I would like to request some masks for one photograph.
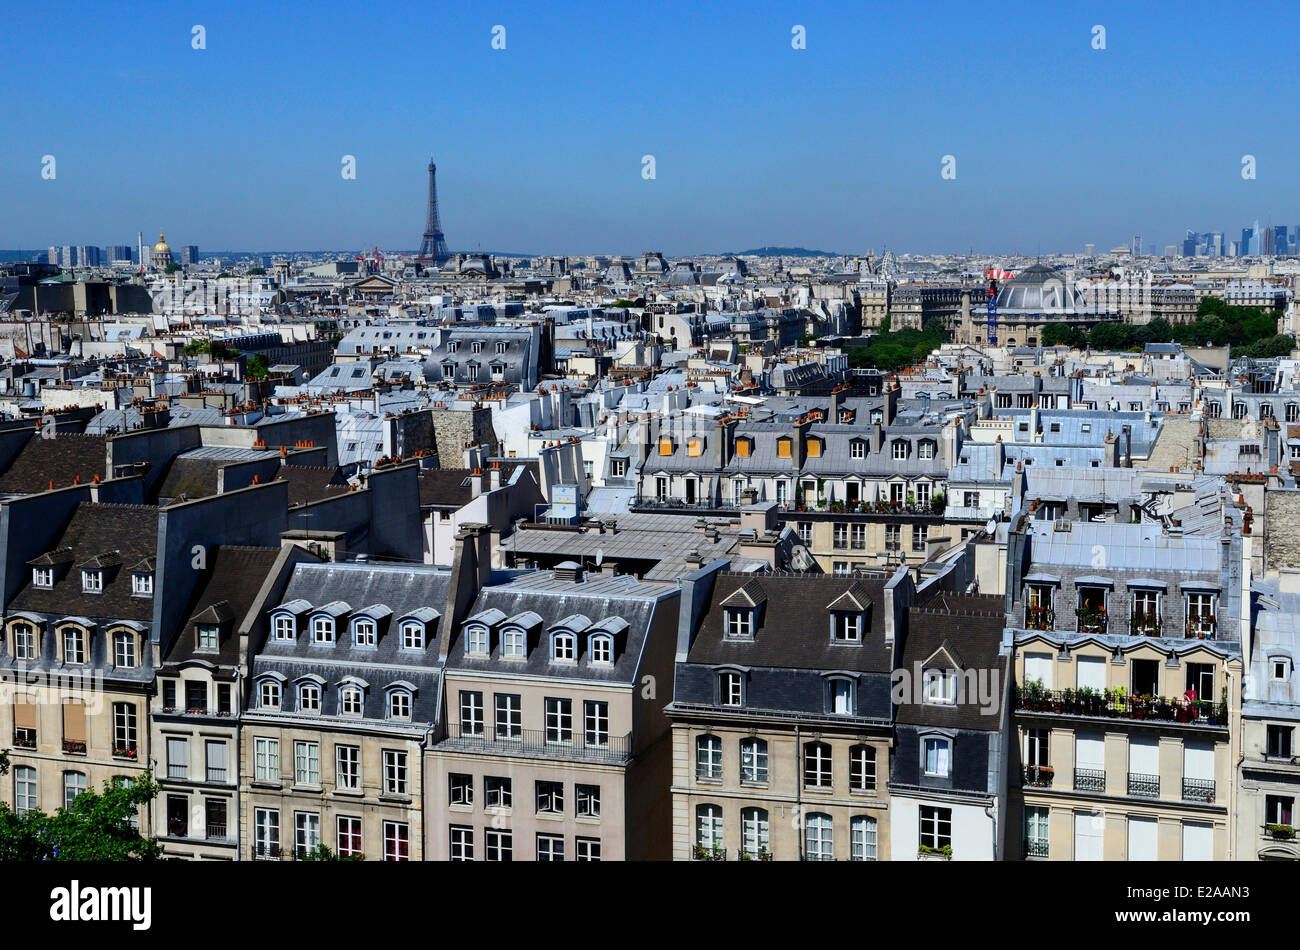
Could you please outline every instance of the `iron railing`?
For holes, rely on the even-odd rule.
[[[1025,857],[1046,858],[1049,856],[1048,842],[1046,839],[1034,838],[1029,838],[1025,840]]]
[[[1016,710],[1070,715],[1168,722],[1227,728],[1227,704],[1160,697],[1135,696],[1119,690],[1084,691],[1066,690],[1045,690],[1032,687],[1016,687],[1014,697]]]
[[[1185,777],[1182,780],[1182,799],[1185,801],[1211,803],[1215,802],[1215,780],[1189,778]]]
[[[1154,774],[1136,773],[1129,772],[1127,776],[1127,787],[1128,795],[1132,797],[1149,798],[1158,798],[1160,793],[1160,777]]]
[[[1053,767],[1040,765],[1025,765],[1023,769],[1023,778],[1025,786],[1046,787],[1051,787],[1054,775]]]
[[[1105,770],[1075,768],[1074,773],[1074,791],[1105,792]]]

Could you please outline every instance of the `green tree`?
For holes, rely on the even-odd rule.
[[[1044,328],[1041,342],[1043,346],[1051,346],[1064,345],[1076,349],[1083,349],[1087,344],[1087,339],[1084,333],[1077,326],[1052,324]]]
[[[267,270],[263,267],[258,266],[249,268],[246,272],[246,276],[261,276],[266,274]]]
[[[34,809],[17,816],[6,803],[0,802],[0,861],[58,860],[63,861],[154,861],[162,855],[156,838],[143,836],[130,822],[138,816],[140,807],[156,797],[160,789],[148,771],[130,783],[117,779],[106,783],[101,794],[89,789],[74,798],[69,807],[61,808],[52,816]],[[9,768],[6,754],[4,768]]]
[[[175,262],[168,263],[165,268],[165,273],[169,275],[182,270],[182,266]]]
[[[306,861],[359,861],[364,860],[364,855],[354,855],[342,856],[335,853],[325,843],[320,843],[314,848],[299,855],[297,860]]]
[[[251,378],[262,378],[267,376],[269,372],[269,362],[267,358],[264,354],[258,353],[250,357],[245,368],[245,374]]]

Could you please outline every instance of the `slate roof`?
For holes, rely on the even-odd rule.
[[[208,549],[207,566],[184,613],[184,625],[164,660],[169,664],[198,659],[225,666],[237,664],[239,652],[237,631],[280,552],[280,548],[272,548],[220,545]],[[221,623],[219,646],[217,653],[197,650],[193,627],[197,623]]]
[[[87,503],[79,505],[67,525],[50,547],[50,551],[71,550],[73,565],[79,565],[112,553],[120,565],[132,566],[144,559],[155,557],[158,531],[157,509],[149,506]],[[105,620],[134,620],[146,624],[153,620],[154,597],[133,595],[130,569],[106,570],[101,594],[83,593],[81,571],[75,566],[70,570],[56,571],[52,590],[33,587],[29,570],[21,589],[7,608],[59,616],[76,615]]]
[[[70,434],[56,434],[54,438],[44,438],[39,431],[34,433],[0,478],[0,494],[30,494],[49,490],[51,480],[55,488],[69,487],[78,476],[82,483],[90,483],[97,474],[101,479],[106,476],[107,456],[106,437],[102,435]]]
[[[276,478],[285,481],[288,485],[288,502],[291,507],[307,504],[350,491],[349,486],[339,468],[309,466],[285,465],[280,468]]]
[[[710,665],[733,664],[751,667],[889,673],[892,667],[891,648],[884,643],[883,588],[888,579],[884,574],[856,575],[821,575],[773,574],[755,575],[724,573],[717,577],[706,612],[688,655],[689,663]],[[829,606],[851,590],[855,598],[869,598],[868,626],[861,645],[831,644]],[[752,597],[753,585],[759,585],[766,599],[760,608],[753,640],[725,640],[725,602],[743,587]]]
[[[909,608],[907,626],[900,652],[899,666],[903,671],[913,671],[918,663],[923,665],[942,649],[960,666],[958,698],[964,700],[953,705],[930,704],[918,701],[898,704],[894,717],[898,724],[997,732],[1001,727],[1002,695],[1008,685],[1005,680],[1006,658],[1000,654],[1004,623],[1004,599],[996,595],[961,595],[939,594],[924,606]],[[976,670],[983,688],[997,688],[991,699],[966,694],[961,688],[963,670]],[[913,694],[905,698],[921,700],[923,684],[913,684]],[[988,714],[985,703],[989,703],[995,712]]]

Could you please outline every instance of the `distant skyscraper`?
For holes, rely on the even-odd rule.
[[[1087,243],[1084,248],[1085,256],[1091,257],[1095,256],[1096,247],[1095,243]]]
[[[197,245],[186,245],[181,247],[181,263],[187,265],[197,264],[199,257],[199,250]]]
[[[127,245],[113,245],[106,248],[108,263],[111,265],[124,264],[129,264],[133,262],[134,258],[133,248]]]
[[[1274,256],[1276,252],[1275,235],[1274,227],[1270,226],[1264,228],[1261,235],[1261,254],[1269,256]]]
[[[99,246],[79,246],[77,249],[77,257],[81,266],[88,267],[99,266],[101,262],[101,254]]]
[[[1274,226],[1273,230],[1274,238],[1274,253],[1277,255],[1286,255],[1290,253],[1288,230],[1286,226]]]
[[[1131,253],[1136,257],[1141,255],[1142,246],[1140,234],[1133,236],[1131,247]]]
[[[1199,240],[1199,236],[1196,231],[1188,230],[1182,244],[1182,255],[1186,257],[1192,257],[1196,256]]]

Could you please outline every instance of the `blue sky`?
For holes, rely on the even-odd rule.
[[[415,248],[423,227],[427,155],[437,156],[443,226],[451,248],[545,253],[700,253],[781,243],[833,250],[1043,252],[1126,243],[1135,232],[1162,248],[1190,228],[1235,233],[1248,223],[1300,223],[1300,198],[1290,185],[1300,167],[1291,48],[1300,17],[1296,4],[1254,3],[1247,12],[1190,3],[833,3],[811,2],[336,3],[323,0],[293,10],[253,3],[44,3],[8,18],[0,43],[6,134],[0,153],[0,247],[125,243],[165,227],[169,242],[217,249]],[[42,155],[55,155],[57,178],[41,179]],[[956,180],[940,177],[943,155],[956,156]],[[1242,180],[1244,154],[1256,156],[1258,178]],[[195,23],[206,27],[206,50],[190,48]],[[340,176],[343,155],[356,156],[356,180]],[[790,47],[794,25],[806,27],[806,50]],[[1106,50],[1092,49],[1092,27],[1106,27]],[[642,155],[654,155],[656,179],[642,179]],[[495,25],[505,26],[506,49],[491,48]]]

